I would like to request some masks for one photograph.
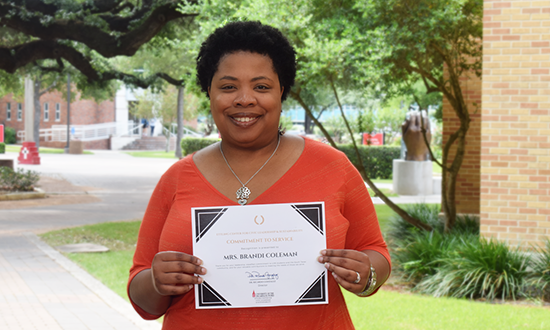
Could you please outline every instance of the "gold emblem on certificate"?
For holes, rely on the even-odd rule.
[[[326,236],[324,206],[323,201],[310,203],[276,204],[198,208],[192,208],[193,238],[193,254],[202,259],[208,271],[202,284],[195,287],[196,308],[233,308],[279,306],[328,303],[326,268],[316,261],[320,251],[326,248]]]

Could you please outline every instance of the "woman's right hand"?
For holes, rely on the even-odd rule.
[[[201,277],[197,276],[206,274],[206,269],[202,266],[202,260],[192,255],[180,252],[164,251],[156,254],[152,262],[151,270],[151,274],[154,288],[157,293],[164,296],[175,295],[181,295],[188,292],[192,289],[194,284],[199,284],[203,281]]]

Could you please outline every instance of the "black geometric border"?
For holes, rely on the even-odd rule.
[[[222,296],[216,291],[205,281],[202,284],[198,285],[199,306],[203,307],[206,306],[231,306],[231,304]]]
[[[323,272],[303,294],[297,299],[296,303],[301,303],[322,302],[327,302],[327,298],[324,293],[325,293],[325,283],[326,271]]]
[[[203,238],[206,233],[213,225],[227,210],[227,208],[214,208],[212,209],[205,209],[195,210],[195,227],[197,235],[196,242],[199,242],[200,239]]]
[[[292,205],[296,212],[297,212],[305,219],[322,235],[324,231],[324,222],[322,210],[324,205],[321,203],[317,203],[315,204],[306,204]]]

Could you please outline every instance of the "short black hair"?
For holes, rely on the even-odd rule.
[[[256,21],[240,21],[238,22],[232,22],[222,27],[217,29],[202,43],[197,59],[197,80],[202,90],[208,95],[208,89],[210,86],[214,75],[218,68],[221,58],[225,55],[240,51],[246,51],[269,56],[273,63],[274,70],[278,76],[280,84],[284,89],[281,98],[281,102],[286,99],[291,88],[294,84],[296,73],[296,52],[286,37],[277,29]]]

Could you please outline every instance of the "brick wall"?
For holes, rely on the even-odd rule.
[[[484,33],[483,94],[481,180],[481,230],[483,234],[514,244],[542,243],[544,239],[550,237],[550,8],[550,1],[532,1],[518,0],[512,1],[484,0]]]
[[[481,80],[473,74],[471,76],[462,78],[460,82],[465,100],[469,110],[471,120],[468,132],[466,138],[466,149],[464,159],[457,179],[456,192],[456,197],[457,213],[464,214],[479,214],[480,210],[480,161],[481,139]],[[448,100],[443,97],[443,143],[446,143],[452,133],[456,132],[460,125],[460,122]],[[456,152],[456,142],[449,154],[449,165],[451,164]]]
[[[77,95],[76,100],[71,103],[71,125],[85,125],[111,122],[115,122],[115,112],[114,101],[110,100],[97,103],[93,100],[82,99]],[[49,128],[55,125],[67,125],[67,102],[62,98],[62,94],[57,91],[44,94],[40,97],[41,113],[41,117],[40,128]],[[0,123],[4,123],[6,127],[11,127],[18,131],[24,129],[25,106],[22,97],[21,100],[14,98],[11,94],[0,98]],[[17,121],[17,105],[20,102],[22,106],[22,119]],[[7,103],[11,104],[11,120],[7,119]],[[48,104],[48,118],[45,118],[45,105]],[[58,116],[56,116],[56,109],[59,108]],[[105,140],[102,144],[106,144]]]

